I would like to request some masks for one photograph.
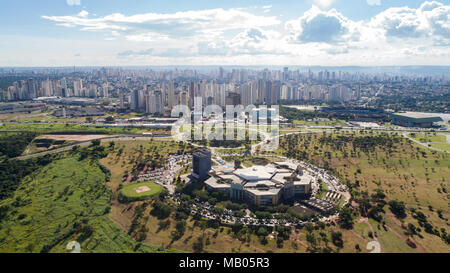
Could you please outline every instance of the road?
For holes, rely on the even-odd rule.
[[[47,154],[52,154],[71,150],[74,146],[87,147],[93,142],[90,140],[86,141],[82,141],[78,142],[62,147],[54,149],[41,152],[38,152],[31,154],[19,156],[13,159],[23,160],[31,158],[43,156]],[[100,139],[102,143],[115,140],[118,141],[147,140],[148,141],[152,140],[161,141],[166,141],[171,140],[170,137],[164,136],[149,136],[135,135],[130,136],[106,136]]]
[[[437,151],[446,153],[450,153],[450,151],[443,150],[429,146],[428,145],[427,143],[423,143],[408,136],[408,133],[403,133],[402,136],[410,140],[415,143],[416,143],[429,149]],[[450,135],[447,135],[447,144],[449,141]]]

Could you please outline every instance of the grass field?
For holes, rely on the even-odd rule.
[[[80,161],[74,155],[54,162],[42,169],[25,178],[12,197],[0,202],[0,206],[7,209],[7,213],[0,223],[0,252],[69,252],[65,248],[69,241],[76,240],[80,242],[82,252],[158,252],[158,247],[145,246],[141,248],[131,237],[124,233],[109,219],[108,214],[110,210],[111,191],[105,187],[105,175],[96,163],[87,159]]]
[[[139,134],[148,132],[157,133],[166,133],[166,131],[161,129],[152,129],[130,128],[99,127],[93,126],[81,126],[77,124],[65,123],[46,123],[42,124],[36,123],[37,124],[21,123],[4,123],[0,125],[0,131],[30,131],[40,133],[53,133],[57,132],[72,133],[90,133],[113,134]]]
[[[410,223],[419,227],[418,221],[411,214],[409,210],[414,209],[423,213],[436,229],[448,230],[448,219],[450,215],[448,207],[448,189],[450,185],[450,156],[444,153],[433,151],[413,143],[406,139],[394,134],[386,135],[378,133],[318,133],[287,136],[280,138],[280,149],[274,153],[297,158],[331,170],[341,181],[352,186],[354,198],[360,196],[363,192],[367,192],[369,196],[381,188],[386,195],[387,201],[394,200],[405,202],[408,216],[404,219],[394,221],[390,215],[388,205],[384,206],[383,220],[392,230],[396,230],[403,239],[401,239],[389,230],[381,232],[381,243],[386,252],[415,251],[405,243],[406,226]],[[440,237],[421,231],[421,237],[413,236],[419,248],[425,252],[450,252],[450,247]],[[361,236],[368,236],[357,229],[355,230]],[[437,210],[442,210],[442,218],[438,216]]]
[[[409,136],[414,139],[431,147],[442,150],[449,151],[450,151],[450,142],[448,142],[449,137],[448,139],[448,134],[427,133],[413,133],[409,134]]]
[[[441,142],[446,143],[446,136],[444,135],[428,133],[424,134],[425,133],[410,133],[409,136],[423,143],[434,142]]]
[[[327,119],[319,119],[317,120],[311,120],[307,121],[303,120],[294,120],[293,123],[295,125],[302,125],[321,126],[331,126],[333,125],[342,126],[346,124],[345,121],[336,119],[329,120]]]
[[[127,200],[133,201],[140,200],[144,200],[149,199],[161,193],[163,189],[161,186],[149,181],[150,182],[132,183],[126,185],[121,189],[119,194],[124,196]],[[140,189],[146,190],[142,192],[138,192],[139,188]]]
[[[244,148],[235,148],[231,149],[216,149],[216,152],[222,154],[241,154],[246,152],[247,150]]]
[[[436,148],[442,150],[450,151],[450,144],[448,143],[430,143],[429,145],[434,148]]]

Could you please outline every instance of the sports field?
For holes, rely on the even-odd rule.
[[[128,199],[135,200],[143,200],[157,195],[162,192],[162,188],[161,186],[149,181],[150,182],[132,183],[128,184],[124,186],[120,192],[120,194],[124,196]]]

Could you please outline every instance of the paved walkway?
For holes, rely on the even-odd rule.
[[[433,150],[446,153],[450,153],[450,151],[448,151],[436,148],[429,146],[428,147],[428,143],[423,143],[414,139],[407,135],[410,133],[403,133],[402,135],[406,138],[410,140],[415,143],[427,148]],[[447,143],[449,140],[449,136],[447,136]]]

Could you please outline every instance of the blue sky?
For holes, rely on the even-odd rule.
[[[0,12],[0,66],[60,66],[83,65],[222,65],[230,64],[253,65],[450,65],[450,1],[384,0],[239,0],[215,1],[193,0],[189,1],[169,0],[163,1],[141,0],[3,0]]]

